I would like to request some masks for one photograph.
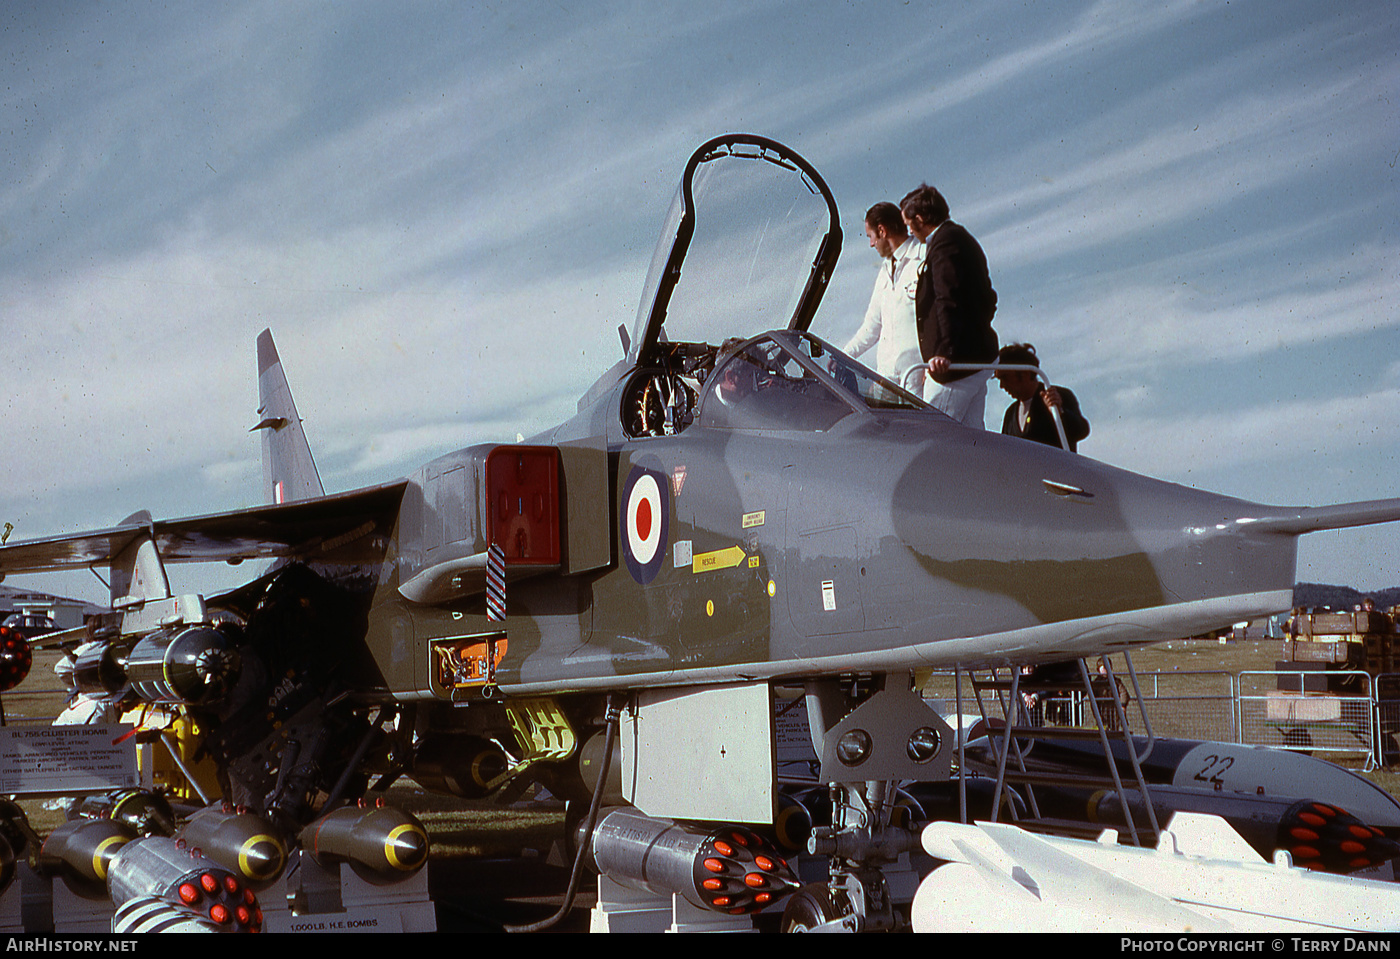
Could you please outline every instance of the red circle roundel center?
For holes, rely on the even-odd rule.
[[[637,535],[643,540],[650,539],[652,520],[650,501],[644,499],[638,505],[635,519]]]

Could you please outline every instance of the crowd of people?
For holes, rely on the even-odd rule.
[[[992,325],[998,302],[982,247],[964,227],[950,219],[948,203],[936,189],[924,183],[904,197],[898,206],[889,202],[876,203],[865,214],[865,231],[871,247],[882,259],[864,321],[843,350],[854,358],[875,346],[875,370],[962,424],[983,429],[988,384],[993,377],[1013,400],[1003,418],[1002,433],[1056,446],[1062,445],[1056,414],[1064,429],[1064,441],[1072,451],[1090,433],[1073,391],[1041,381],[1035,347],[1024,343],[1001,346]]]

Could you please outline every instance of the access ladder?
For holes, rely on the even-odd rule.
[[[990,815],[994,823],[1005,809],[1011,822],[1026,829],[1079,836],[1096,836],[1104,828],[1084,822],[1042,815],[1036,787],[1088,790],[1111,790],[1116,793],[1133,845],[1143,845],[1109,739],[1110,735],[1121,735],[1139,794],[1143,798],[1155,843],[1161,832],[1141,768],[1155,743],[1129,654],[1123,653],[1147,741],[1140,753],[1136,748],[1122,703],[1117,694],[1117,680],[1107,657],[1102,661],[1117,731],[1110,730],[1104,720],[1088,667],[1083,659],[1076,661],[1083,692],[1092,714],[1091,726],[1049,726],[1033,723],[1022,694],[1066,692],[1066,681],[1038,682],[1026,679],[1019,668],[966,669],[995,765],[995,784]],[[1099,741],[1106,771],[1102,774],[1068,768],[1053,769],[1037,768],[1032,756],[1035,740]],[[1005,801],[1008,784],[1021,785],[1028,816],[1023,816],[1014,802]],[[1001,729],[994,729],[983,693],[992,692],[1002,718]],[[965,774],[970,768],[965,751],[967,736],[958,737],[958,768]],[[966,775],[960,775],[960,806],[963,822],[967,822]],[[956,673],[958,714],[962,716],[962,669]]]

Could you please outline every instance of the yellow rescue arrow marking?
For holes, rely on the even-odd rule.
[[[725,549],[694,555],[692,563],[692,572],[699,573],[736,567],[742,563],[746,557],[743,547],[737,545]]]

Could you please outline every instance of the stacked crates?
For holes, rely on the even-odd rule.
[[[1375,675],[1391,670],[1395,620],[1387,613],[1371,610],[1341,612],[1298,609],[1293,612],[1283,644],[1283,661],[1276,662],[1278,691],[1267,695],[1267,720],[1277,723],[1359,723],[1368,711],[1360,701],[1369,697]]]
[[[1268,694],[1268,720],[1281,728],[1287,744],[1322,748],[1327,726],[1349,730],[1352,736],[1369,738],[1374,762],[1386,766],[1400,758],[1400,678],[1396,674],[1397,623],[1400,619],[1400,606],[1386,612],[1362,609],[1346,612],[1294,610],[1283,645],[1285,661],[1275,664],[1279,672],[1278,691]]]
[[[1394,663],[1395,622],[1391,614],[1373,610],[1358,610],[1346,612],[1295,610],[1289,624],[1288,636],[1284,640],[1284,662],[1279,664],[1280,669],[1297,668],[1295,664],[1316,664],[1323,670],[1361,670],[1373,675],[1392,671]]]

